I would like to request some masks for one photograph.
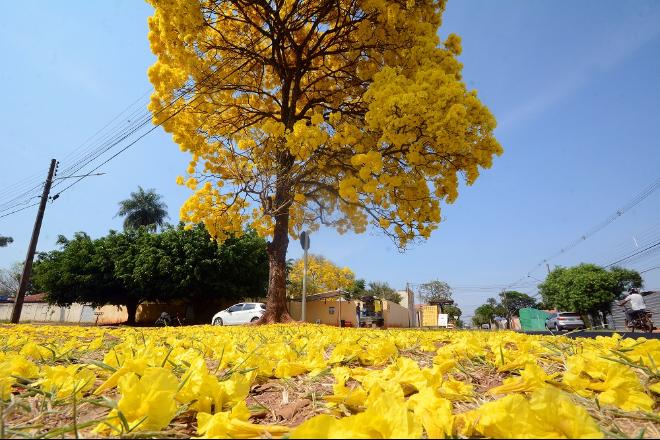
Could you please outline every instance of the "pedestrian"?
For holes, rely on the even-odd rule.
[[[360,314],[361,308],[360,310],[360,305],[361,304],[357,303],[356,308],[356,327],[359,327],[360,325]]]

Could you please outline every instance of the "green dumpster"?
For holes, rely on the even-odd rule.
[[[544,311],[531,308],[523,308],[519,310],[520,325],[523,331],[540,331],[545,330],[545,322],[547,317],[550,316],[550,313]]]

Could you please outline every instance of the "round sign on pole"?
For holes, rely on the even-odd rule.
[[[303,250],[308,250],[310,245],[310,242],[309,233],[305,231],[302,231],[300,237],[300,242]]]

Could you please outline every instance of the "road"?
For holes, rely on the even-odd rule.
[[[633,333],[631,332],[598,331],[580,330],[582,331],[561,332],[539,331],[526,331],[525,334],[536,335],[560,335],[572,338],[582,337],[583,338],[594,338],[598,336],[612,336],[617,333],[626,338],[636,339],[642,337],[649,339],[660,339],[660,333],[646,333],[637,331]]]

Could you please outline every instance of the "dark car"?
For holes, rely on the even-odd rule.
[[[584,329],[585,325],[579,313],[571,312],[558,312],[550,315],[546,320],[545,325],[547,329],[558,331],[565,330]]]

